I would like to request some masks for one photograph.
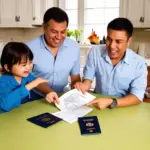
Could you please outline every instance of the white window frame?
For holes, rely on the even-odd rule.
[[[77,25],[77,29],[83,29],[84,27],[84,0],[78,0],[78,12],[77,16],[78,14],[77,18],[78,20],[76,21],[78,21]],[[59,7],[65,11],[65,2],[67,1],[63,0],[58,0],[59,2],[58,3],[58,7]],[[80,38],[81,42],[83,39],[83,33]]]
[[[83,33],[80,38],[80,41],[83,41],[85,39],[83,38],[84,32],[84,0],[78,0],[78,11],[77,18],[78,16],[77,20],[78,18],[77,22],[78,21],[77,25],[77,29],[82,29],[83,31]],[[67,1],[63,0],[58,0],[58,7],[59,7],[65,11],[65,2]],[[119,9],[119,17],[120,15],[120,7]],[[121,4],[121,0],[120,1],[120,6]]]

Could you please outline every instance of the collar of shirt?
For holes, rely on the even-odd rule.
[[[129,62],[131,55],[127,47],[126,52],[124,58],[122,59],[122,63],[125,63],[129,65]],[[112,64],[109,56],[108,53],[107,48],[104,52],[103,54],[102,52],[102,57],[106,59],[105,60],[109,63]]]
[[[4,74],[4,75],[7,80],[10,79],[8,80],[12,83],[11,84],[15,86],[15,85],[19,85],[19,84],[14,77],[15,76],[13,76],[9,74]]]
[[[21,83],[19,84],[15,78],[13,78],[15,77],[10,74],[4,74],[5,78],[11,82],[11,85],[15,86],[18,85],[22,85],[23,84],[24,86],[25,82],[26,77],[24,78],[23,76]]]
[[[45,34],[41,35],[41,41],[40,45],[42,49],[43,47],[47,49],[48,51],[49,49],[46,43],[44,36],[44,35]],[[62,44],[59,49],[63,49],[63,47],[68,47],[67,41],[67,37]]]
[[[127,47],[125,55],[122,61],[124,63],[128,64],[129,66],[129,62],[131,55],[128,49]]]

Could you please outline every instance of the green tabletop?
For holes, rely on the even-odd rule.
[[[26,119],[36,115],[48,112],[52,113],[58,111],[56,107],[48,103],[44,100],[38,100],[24,104],[8,113],[0,114],[0,149],[3,150],[150,150],[150,103],[143,103],[139,105],[121,108],[111,109],[98,110],[94,109],[88,116],[92,116],[96,115],[98,117],[102,132],[102,134],[81,136],[78,122],[71,124],[62,121],[54,125],[47,128],[43,128],[27,121]]]

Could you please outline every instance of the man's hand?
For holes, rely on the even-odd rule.
[[[94,105],[97,109],[101,109],[100,110],[108,107],[113,101],[111,98],[97,98],[93,100],[87,104],[86,103],[87,106],[92,105]]]
[[[57,103],[58,105],[59,101],[58,96],[56,92],[51,92],[46,95],[46,100],[50,103]]]
[[[87,84],[85,84],[81,82],[78,82],[74,84],[74,88],[78,89],[80,91],[84,94],[88,91],[88,89],[86,85]]]

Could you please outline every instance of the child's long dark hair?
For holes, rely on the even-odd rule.
[[[13,65],[19,63],[20,65],[22,58],[26,58],[25,59],[27,63],[28,58],[31,62],[33,59],[33,54],[30,49],[27,45],[21,42],[10,42],[8,43],[7,43],[3,49],[1,57],[1,65],[5,74],[7,71],[5,69],[4,65],[7,64],[9,70],[11,71]]]

